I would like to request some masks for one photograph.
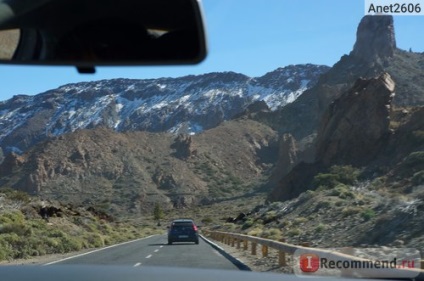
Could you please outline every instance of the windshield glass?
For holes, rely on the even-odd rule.
[[[424,75],[424,21],[419,0],[405,5],[381,7],[381,1],[297,0],[202,0],[209,52],[205,61],[195,66],[99,67],[94,75],[80,75],[71,67],[1,65],[0,118],[0,264],[58,265],[73,264],[115,265],[135,267],[151,266],[240,270],[249,268],[253,271],[298,274],[348,276],[353,271],[363,277],[398,277],[394,271],[380,275],[351,268],[352,263],[337,263],[339,256],[329,256],[311,250],[330,250],[357,258],[396,262],[396,269],[420,269],[424,242]],[[22,33],[13,29],[0,39],[15,47]],[[0,58],[13,56],[9,49],[0,50]],[[173,233],[172,229],[184,227],[191,231]],[[172,221],[186,218],[193,221]]]

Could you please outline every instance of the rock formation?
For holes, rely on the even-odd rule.
[[[175,149],[174,156],[182,160],[188,159],[194,152],[194,150],[192,144],[192,140],[191,136],[183,135],[185,134],[180,134],[174,139],[174,143],[171,146],[171,148]]]
[[[352,89],[332,103],[324,115],[321,123],[321,127],[318,132],[316,159],[320,160],[324,165],[337,164],[341,163],[346,164],[361,165],[366,163],[378,152],[382,139],[390,133],[389,128],[391,103],[394,96],[395,83],[387,73],[377,78],[373,78],[368,80],[362,79],[358,79]]]
[[[368,61],[372,61],[379,58],[382,59],[393,57],[396,47],[396,43],[394,30],[393,17],[391,16],[364,16],[360,23],[357,30],[357,38],[353,49],[350,55]]]
[[[293,167],[298,163],[298,150],[295,139],[292,135],[288,134],[284,134],[281,138],[279,142],[278,157],[278,161],[275,166],[274,171],[269,180],[267,184],[269,186],[274,186],[281,179],[290,172]]]
[[[311,181],[316,174],[325,170],[333,165],[348,165],[359,166],[368,164],[385,147],[384,141],[390,132],[389,128],[391,104],[394,94],[395,84],[389,74],[385,73],[379,77],[366,80],[359,78],[353,87],[330,105],[322,119],[316,142],[316,152],[315,163],[300,162],[284,177],[278,183],[268,197],[269,201],[282,201],[294,198],[303,192],[311,188]]]

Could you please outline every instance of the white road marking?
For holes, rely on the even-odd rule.
[[[137,267],[141,265],[141,263],[137,263],[133,266],[136,267]]]
[[[146,259],[148,259],[152,257],[152,255],[148,255],[147,257],[146,255]]]
[[[208,243],[219,249],[221,251],[225,252],[225,250],[221,247],[215,243],[213,243],[213,242],[202,235],[200,235],[202,239],[203,239]],[[245,263],[238,258],[234,258],[239,261],[239,263],[247,268],[249,268]],[[220,251],[214,250],[213,251],[222,256],[222,254],[218,252]]]
[[[211,244],[219,249],[220,249],[220,250],[225,252],[225,250],[221,247],[215,243],[208,239],[202,235],[200,235],[202,238],[203,239],[209,243],[210,244]]]
[[[163,248],[163,246],[160,246],[160,248]]]
[[[109,246],[99,249],[98,249],[85,253],[69,257],[55,261],[44,264],[42,265],[45,266],[55,264],[63,261],[79,257],[87,255],[93,253],[101,251],[107,249],[135,242],[147,239],[157,235],[152,235],[144,238],[143,238],[125,242],[122,243]]]
[[[159,249],[157,249],[153,251],[155,252],[155,253],[159,251]]]

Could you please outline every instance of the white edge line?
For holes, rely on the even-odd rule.
[[[157,235],[150,235],[150,236],[133,240],[125,242],[118,244],[113,245],[98,249],[88,252],[80,254],[62,259],[44,264],[41,266],[46,266],[58,263],[71,259],[83,256],[97,252],[119,246],[135,242],[150,238]]]
[[[205,237],[206,236],[200,235],[202,238],[203,239],[207,241],[208,243],[212,244],[216,247],[228,254],[223,248],[210,240]],[[243,265],[244,265],[249,268],[251,268],[245,264],[245,262],[240,259],[233,256],[229,254],[231,256],[238,261]],[[222,256],[222,254],[218,252],[218,254]]]
[[[225,250],[220,246],[208,239],[202,235],[199,236],[203,237],[201,238],[207,241],[208,243],[212,244],[216,247],[225,252]]]

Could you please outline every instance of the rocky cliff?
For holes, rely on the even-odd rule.
[[[361,165],[368,162],[377,153],[385,135],[390,134],[388,114],[388,105],[394,108],[417,106],[424,106],[424,54],[403,51],[396,47],[394,23],[393,16],[365,16],[359,24],[353,49],[348,55],[344,55],[329,71],[322,75],[316,85],[302,94],[296,101],[275,112],[259,112],[251,117],[267,124],[282,134],[289,134],[299,143],[315,141],[314,147],[308,146],[305,154],[302,148],[297,151],[297,162],[322,162],[326,164],[343,162],[343,159],[352,158],[351,164]],[[285,181],[286,172],[293,167],[289,165],[275,170],[267,186],[275,186],[275,181]],[[379,86],[375,84],[374,79],[387,79],[383,77],[388,77],[387,82],[396,84],[396,95],[392,95],[393,89],[385,88],[384,83]],[[285,161],[283,156],[278,162]],[[381,88],[369,88],[370,85]],[[338,155],[342,150],[345,155]],[[359,98],[356,103],[352,101]],[[357,138],[357,142],[351,141]]]
[[[396,48],[396,43],[394,27],[394,21],[392,16],[365,16],[361,21],[357,29],[356,42],[350,55],[359,59],[370,62],[374,62],[379,59],[386,60],[394,57],[394,55]]]
[[[283,170],[286,175],[282,176],[270,195],[268,199],[275,201],[292,199],[308,189],[312,188],[311,183],[314,176],[334,165],[352,165],[358,167],[366,166],[379,157],[387,145],[391,135],[390,126],[391,105],[394,95],[395,84],[388,73],[371,79],[358,79],[352,88],[332,103],[323,115],[320,128],[315,143],[316,147],[315,162],[307,164],[303,162],[295,166],[289,173]]]
[[[332,103],[323,115],[316,142],[316,159],[326,166],[331,165],[344,164],[348,165],[361,166],[365,165],[378,154],[386,139],[390,137],[391,132],[389,127],[392,102],[394,96],[395,84],[389,74],[386,73],[378,77],[369,79],[358,79],[352,88]]]
[[[424,105],[424,96],[422,92],[424,85],[424,53],[417,53],[401,50],[396,47],[393,16],[365,16],[361,21],[357,30],[356,41],[351,52],[342,56],[338,62],[327,72],[321,75],[316,85],[306,91],[294,102],[274,112],[256,114],[255,119],[266,123],[281,133],[289,133],[298,140],[305,138],[317,132],[323,114],[329,105],[336,99],[351,88],[359,77],[367,79],[379,76],[384,73],[389,73],[396,85],[396,95],[392,102],[394,106],[409,106]]]

